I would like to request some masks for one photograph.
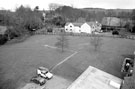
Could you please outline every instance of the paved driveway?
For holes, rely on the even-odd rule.
[[[63,78],[58,76],[54,76],[52,79],[47,81],[45,85],[41,86],[34,83],[30,83],[26,84],[23,88],[20,89],[66,89],[72,82]]]

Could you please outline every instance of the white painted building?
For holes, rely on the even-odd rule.
[[[65,32],[74,32],[74,25],[71,23],[66,23],[65,28]]]
[[[87,33],[91,34],[92,32],[92,28],[89,24],[85,23],[81,26],[81,32],[83,33]]]
[[[90,34],[98,29],[97,28],[99,29],[97,30],[101,29],[101,26],[96,24],[95,22],[86,22],[84,23],[66,23],[65,28],[65,32],[69,32],[78,33],[88,33]]]
[[[77,26],[75,26],[74,29],[74,33],[81,33],[81,28]]]

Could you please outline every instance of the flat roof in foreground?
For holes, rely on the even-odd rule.
[[[119,89],[122,81],[123,80],[110,74],[96,68],[91,66],[90,66],[84,71],[86,72],[84,72],[80,75],[81,76],[77,78],[67,89]]]

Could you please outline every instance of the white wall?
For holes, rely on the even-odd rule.
[[[65,32],[74,32],[74,25],[71,23],[66,26],[65,27]]]
[[[96,28],[94,25],[92,26],[86,23],[85,22],[82,26],[81,24],[81,27],[77,26],[75,26],[71,23],[69,23],[69,24],[65,26],[65,32],[69,32],[78,33],[82,33],[80,32],[84,33],[88,33],[91,34],[93,30],[94,32]]]
[[[77,33],[81,33],[81,28],[77,26],[74,27],[74,32]]]
[[[92,32],[92,28],[86,23],[84,23],[81,27],[81,32],[87,33],[91,34]]]

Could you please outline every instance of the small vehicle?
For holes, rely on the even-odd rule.
[[[49,70],[47,68],[43,67],[39,67],[37,70],[37,74],[42,77],[49,80],[50,79],[53,77],[53,74],[49,72]]]
[[[41,73],[45,74],[50,70],[44,67],[39,67],[37,70],[37,74],[41,74]]]
[[[32,79],[30,81],[40,85],[41,86],[45,84],[46,82],[47,81],[43,78],[39,76],[36,76],[32,77]]]

